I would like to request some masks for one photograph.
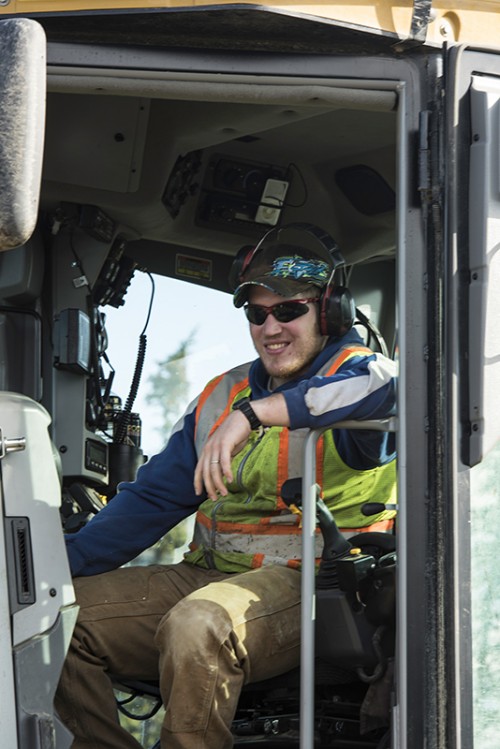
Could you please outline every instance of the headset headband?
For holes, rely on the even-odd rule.
[[[261,239],[256,246],[247,264],[247,269],[250,264],[266,240],[274,233],[279,237],[280,232],[291,229],[300,230],[310,234],[319,241],[329,256],[332,262],[334,272],[338,267],[345,266],[345,261],[337,243],[332,236],[316,225],[305,222],[295,222],[270,229]]]

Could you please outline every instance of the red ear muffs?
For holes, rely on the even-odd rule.
[[[228,280],[231,290],[235,291],[242,281],[243,276],[250,264],[259,246],[246,245],[240,249],[235,257],[231,267]]]
[[[320,313],[319,317],[320,333],[323,335],[341,337],[351,329],[353,325],[356,313],[354,300],[348,288],[344,286],[333,286],[330,280],[320,296],[319,307]]]

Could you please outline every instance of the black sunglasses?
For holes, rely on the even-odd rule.
[[[257,305],[248,303],[244,305],[244,309],[246,316],[250,323],[259,326],[263,325],[269,315],[272,314],[277,321],[283,323],[288,323],[307,313],[308,309],[307,304],[313,302],[319,302],[318,298],[308,298],[306,299],[300,299],[278,303],[270,306]]]

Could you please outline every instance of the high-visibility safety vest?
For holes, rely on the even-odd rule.
[[[301,554],[301,527],[300,516],[288,508],[281,498],[281,487],[288,478],[300,477],[302,472],[304,444],[309,429],[292,430],[282,427],[271,427],[260,433],[252,432],[245,447],[232,460],[233,481],[227,485],[229,494],[215,502],[209,499],[203,502],[198,509],[193,540],[184,559],[194,564],[227,572],[241,572],[264,565],[277,564],[300,568]],[[317,482],[322,489],[322,498],[332,512],[341,531],[348,537],[359,531],[390,531],[393,526],[395,511],[384,511],[367,519],[360,509],[365,502],[395,503],[396,471],[395,461],[367,470],[355,470],[344,463],[335,446],[332,430],[327,430],[317,442]],[[246,364],[214,379],[204,390],[197,406],[195,439],[198,454],[207,439],[231,411],[234,402],[250,394],[248,375],[250,364]],[[351,357],[374,352],[359,346],[348,346],[340,350],[334,361],[330,361],[316,374],[326,376],[334,374],[344,361]],[[316,557],[320,559],[323,543],[318,528],[316,539]]]

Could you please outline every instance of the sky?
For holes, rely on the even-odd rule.
[[[186,283],[178,280],[155,276],[155,293],[150,320],[146,331],[147,339],[146,356],[140,385],[133,409],[140,414],[142,422],[142,449],[148,457],[162,449],[165,441],[158,431],[161,420],[156,409],[146,403],[145,398],[149,390],[148,377],[157,371],[158,363],[176,351],[180,343],[194,330],[195,336],[187,362],[189,386],[188,402],[178,404],[179,417],[190,401],[199,394],[208,380],[235,365],[254,359],[256,355],[248,331],[248,324],[242,310],[234,308],[229,294]],[[148,274],[136,272],[125,296],[125,304],[117,309],[107,306],[101,310],[105,313],[108,338],[107,355],[115,371],[112,392],[120,397],[123,404],[127,400],[134,371],[140,335],[145,325],[150,301],[152,285]]]

